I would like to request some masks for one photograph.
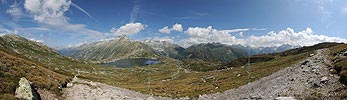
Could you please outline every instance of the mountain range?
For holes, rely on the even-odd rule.
[[[157,57],[160,55],[152,48],[151,48],[147,45],[141,42],[135,41],[129,39],[125,36],[120,36],[118,37],[110,40],[102,41],[86,44],[81,45],[81,46],[70,48],[59,50],[64,53],[62,54],[76,58],[80,58],[93,61],[104,61],[108,62],[115,61],[120,59],[133,58],[150,58]]]
[[[187,48],[184,48],[176,44],[171,43],[166,41],[150,40],[139,41],[131,40],[125,37],[126,36],[122,36],[109,40],[101,41],[82,45],[77,47],[67,48],[59,50],[62,54],[76,58],[80,58],[93,61],[103,61],[110,62],[122,59],[137,58],[156,58],[160,56],[165,57],[176,59],[198,59],[208,61],[213,61],[228,62],[235,59],[247,56],[249,55],[248,52],[252,55],[281,52],[287,50],[299,47],[300,46],[292,46],[287,44],[277,47],[246,47],[242,45],[230,45],[222,44],[217,42],[209,43],[204,43],[193,45]]]

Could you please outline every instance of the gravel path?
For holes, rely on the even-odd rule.
[[[67,87],[64,91],[64,95],[62,96],[68,100],[170,100],[170,98],[161,97],[157,97],[132,91],[125,89],[108,85],[96,82],[90,82],[83,80],[79,79],[75,77],[71,83],[69,83],[68,88]]]
[[[200,100],[229,100],[252,99],[262,99],[267,100],[272,99],[272,100],[278,97],[289,97],[297,99],[307,99],[312,98],[330,100],[337,100],[339,95],[333,92],[338,87],[342,87],[343,85],[339,83],[338,78],[340,78],[336,75],[329,74],[329,69],[332,68],[328,66],[331,64],[327,57],[327,52],[328,53],[327,49],[320,49],[322,50],[317,50],[317,54],[297,64],[295,64],[289,67],[275,73],[269,76],[262,78],[261,79],[246,85],[240,87],[236,89],[228,90],[224,92],[220,93],[203,95],[198,98]]]

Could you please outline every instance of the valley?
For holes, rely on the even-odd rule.
[[[239,97],[222,96],[230,93],[234,93],[243,94],[236,91],[243,91],[243,87],[262,86],[258,83],[262,81],[277,83],[279,85],[284,85],[273,79],[274,75],[285,73],[290,75],[298,71],[289,72],[285,71],[294,68],[306,59],[312,59],[318,61],[309,61],[317,63],[331,61],[334,52],[340,52],[346,47],[346,44],[336,43],[323,43],[311,46],[293,49],[277,53],[263,54],[251,56],[251,69],[247,64],[248,61],[241,57],[236,58],[227,62],[223,62],[216,60],[206,60],[206,58],[188,58],[176,59],[158,54],[154,51],[155,56],[150,56],[145,58],[152,58],[156,57],[160,63],[141,66],[135,65],[131,67],[125,68],[110,66],[100,66],[100,62],[111,62],[104,60],[98,61],[64,56],[45,46],[15,35],[6,35],[1,37],[2,42],[1,49],[4,55],[2,59],[2,64],[7,64],[2,66],[1,75],[5,75],[1,80],[9,80],[10,77],[17,78],[9,83],[1,83],[2,92],[7,94],[1,95],[2,98],[9,97],[14,97],[14,93],[13,89],[17,87],[18,78],[25,77],[31,82],[35,89],[41,93],[41,98],[54,98],[61,99],[76,98],[74,99],[83,98],[90,99],[99,93],[103,93],[102,91],[128,91],[128,99],[132,99],[133,95],[140,95],[139,99],[149,98],[152,94],[156,98],[196,99],[239,98]],[[7,63],[9,58],[19,60],[25,66],[12,65]],[[271,95],[261,94],[262,93],[243,97],[264,96],[261,98],[272,98],[277,92]],[[94,82],[105,88],[114,86],[114,89],[107,90],[93,86]],[[293,95],[289,90],[288,95],[283,94],[278,96],[292,96],[296,98],[304,98],[298,95]],[[110,98],[127,98],[120,92],[114,93],[120,93],[118,97],[113,97],[109,93]],[[83,96],[85,92],[90,90],[97,93]],[[339,83],[336,73],[335,78],[330,80],[334,83]],[[27,69],[34,69],[35,74],[28,74]],[[336,92],[342,95],[335,95],[334,98],[342,98],[343,92]],[[310,57],[313,53],[317,57],[325,57],[320,59]],[[307,77],[302,77],[294,76],[300,79],[307,79]],[[133,57],[129,56],[124,58],[138,58],[138,56]],[[302,83],[297,83],[289,86],[296,86]],[[103,90],[98,92],[92,89],[101,89]],[[74,93],[78,93],[79,96],[73,97]],[[339,91],[344,91],[343,85],[340,89]],[[249,94],[257,90],[249,90]],[[321,49],[327,49],[323,54]],[[40,70],[48,70],[40,73]],[[63,93],[66,97],[60,97]],[[109,59],[118,59],[120,58],[107,58]],[[327,69],[324,69],[325,76]],[[329,88],[331,91],[336,88]],[[8,89],[4,87],[13,87]],[[67,91],[76,91],[74,92],[65,92]],[[327,97],[324,94],[320,96]],[[289,80],[287,79],[279,79],[282,80]],[[77,77],[79,81],[76,82]],[[88,89],[85,91],[81,90]]]

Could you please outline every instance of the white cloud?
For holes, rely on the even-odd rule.
[[[171,33],[171,29],[168,28],[168,26],[164,26],[166,27],[162,27],[164,28],[157,30],[161,33],[167,33],[167,34]]]
[[[194,44],[205,43],[214,42],[218,42],[230,45],[237,44],[245,44],[245,41],[241,39],[239,39],[234,36],[228,33],[236,32],[245,31],[247,30],[238,30],[240,29],[232,30],[221,30],[213,29],[212,26],[209,26],[205,28],[197,27],[189,27],[185,32],[189,37],[189,38],[179,41],[179,44],[183,47],[187,47]]]
[[[40,40],[33,38],[28,38],[29,40],[41,43],[44,43],[44,40]]]
[[[160,41],[164,41],[172,43],[175,41],[173,39],[175,38],[171,37],[165,36],[167,37],[155,37],[151,39],[153,40]]]
[[[83,42],[75,44],[70,44],[69,43],[68,48],[71,48],[78,47],[87,43],[86,41]]]
[[[16,30],[12,30],[5,28],[4,27],[0,25],[0,34],[18,34],[18,31]]]
[[[183,30],[182,25],[177,23],[173,25],[172,28],[170,28],[167,26],[164,27],[158,30],[160,33],[164,33],[168,34],[172,32],[170,31],[175,31],[182,32]]]
[[[192,27],[188,28],[185,32],[185,33],[189,37],[178,42],[182,47],[188,47],[194,44],[204,43],[215,42],[219,42],[224,44],[233,45],[238,44],[250,46],[255,47],[263,47],[280,46],[284,44],[287,44],[295,46],[306,46],[313,45],[318,43],[327,42],[347,42],[347,39],[343,39],[338,37],[331,37],[323,35],[319,35],[315,34],[314,33],[311,28],[307,28],[307,29],[299,32],[295,32],[293,29],[289,28],[282,30],[277,33],[272,31],[265,35],[261,36],[255,36],[253,35],[248,37],[242,38],[238,38],[231,34],[229,33],[237,33],[241,35],[245,34],[244,32],[252,30],[259,30],[257,29],[244,29],[222,30],[218,30],[211,27],[213,26],[210,26],[205,28],[197,27]]]
[[[93,30],[86,28],[86,25],[82,24],[72,24],[68,22],[69,17],[64,16],[64,13],[69,10],[71,4],[72,4],[71,0],[25,0],[24,4],[24,8],[33,16],[34,20],[41,24],[46,24],[41,26],[44,27],[48,27],[52,29],[54,29],[60,32],[80,33],[81,33],[94,36],[103,34],[103,33]]]
[[[25,0],[24,5],[25,9],[26,9],[33,13],[39,13],[41,8],[41,1],[39,0]]]
[[[172,30],[180,32],[184,31],[183,30],[182,25],[180,24],[176,24],[178,23],[174,24],[172,27]]]
[[[267,35],[261,36],[250,36],[247,41],[248,42],[250,46],[256,47],[265,46],[263,47],[275,46],[279,46],[283,44],[295,45],[306,46],[312,45],[323,42],[347,42],[347,40],[337,37],[331,37],[323,35],[315,35],[311,28],[306,28],[308,29],[299,32],[295,32],[293,29],[289,28],[285,29],[287,30],[282,30],[277,33],[272,31],[273,32],[269,32]]]
[[[6,10],[6,13],[10,14],[14,19],[19,19],[25,16],[25,14],[22,10],[19,4],[15,1],[13,5],[10,5],[8,10]]]
[[[117,29],[113,28],[111,30],[112,34],[113,32],[114,34],[119,36],[120,35],[131,35],[139,33],[140,31],[145,29],[146,27],[147,26],[141,23],[129,23],[125,25],[120,27],[120,28]]]
[[[72,2],[71,5],[72,6],[78,9],[88,16],[90,18],[94,20],[95,20],[93,16],[91,15],[86,11],[82,8],[76,4]]]

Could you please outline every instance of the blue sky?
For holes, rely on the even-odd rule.
[[[61,48],[75,46],[81,44],[113,38],[120,35],[127,35],[130,39],[139,40],[150,39],[174,42],[182,46],[186,47],[194,44],[212,42],[219,42],[232,45],[237,44],[256,46],[278,46],[282,44],[301,45],[310,45],[321,42],[333,41],[338,42],[346,42],[347,26],[347,0],[0,0],[0,34],[18,34],[33,40],[44,43],[53,48]]]

